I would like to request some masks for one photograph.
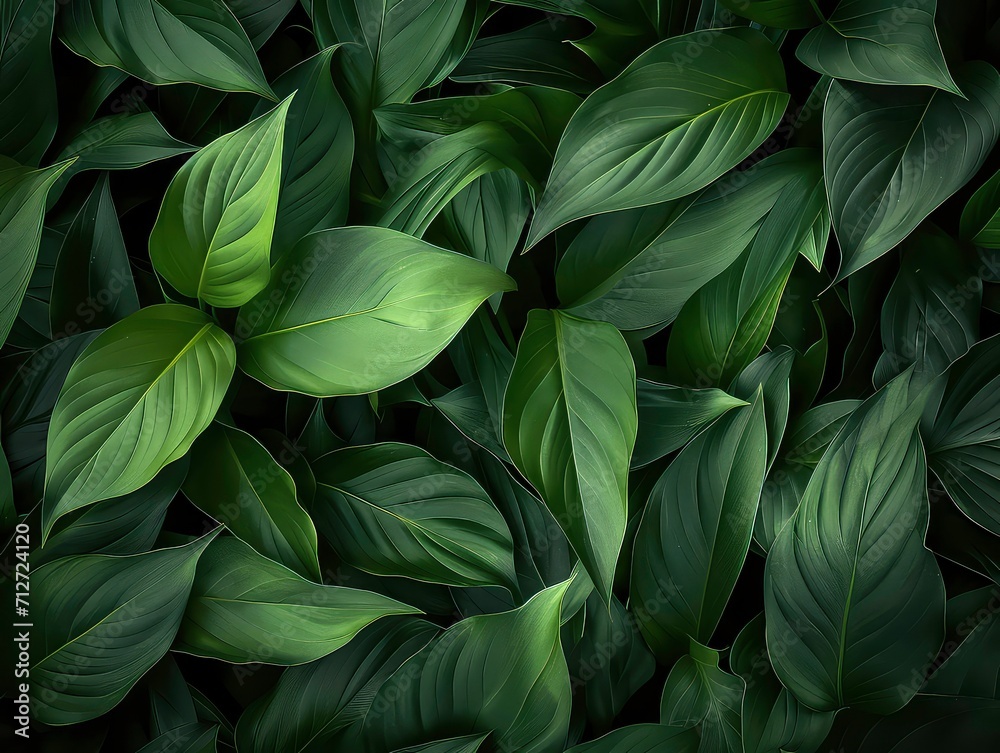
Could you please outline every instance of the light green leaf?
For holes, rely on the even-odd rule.
[[[351,165],[354,152],[354,136],[349,114],[333,83],[330,67],[337,46],[323,50],[287,71],[273,83],[274,92],[281,97],[295,96],[288,109],[284,130],[281,177],[273,244],[273,256],[282,253],[310,231],[341,226],[347,218]],[[265,114],[269,107],[261,101],[253,113],[257,116]]]
[[[0,157],[0,245],[4,250],[0,264],[0,345],[5,341],[18,314],[39,250],[47,194],[57,179],[71,165],[68,161],[38,170],[22,167],[7,159]]]
[[[139,301],[107,176],[99,180],[71,224],[61,244],[53,273],[49,315],[51,331],[57,333],[69,331],[73,323],[88,329],[102,329],[139,310]]]
[[[521,753],[555,753],[563,748],[568,729],[571,703],[570,681],[559,636],[561,606],[570,581],[543,590],[521,608],[500,614],[471,617],[456,624],[408,661],[381,686],[366,717],[364,729],[375,750],[391,750],[454,736],[492,731],[493,745],[499,750],[515,750]]]
[[[278,261],[268,287],[241,309],[235,330],[240,339],[240,366],[246,373],[273,388],[320,396],[363,394],[383,389],[412,375],[424,367],[451,341],[479,305],[494,293],[514,289],[514,281],[490,265],[440,249],[391,229],[354,227],[314,233],[306,237]]]
[[[346,448],[324,455],[312,464],[317,483],[316,500],[310,509],[320,530],[340,556],[354,566],[371,573],[464,587],[498,585],[517,593],[511,535],[504,520],[484,490],[467,474],[439,461],[417,447],[398,443],[384,443],[364,447]]]
[[[697,727],[700,739],[698,750],[702,753],[742,753],[743,747],[741,724],[741,713],[745,687],[744,680],[719,668],[719,653],[692,640],[690,654],[682,656],[670,671],[664,688],[660,710],[661,724],[684,728]]]
[[[321,658],[347,644],[364,627],[381,618],[392,615],[417,614],[418,610],[384,596],[360,589],[320,585],[305,580],[283,566],[264,557],[235,537],[222,537],[207,550],[200,564],[175,647],[179,651],[234,663],[303,664]]]
[[[235,353],[231,339],[203,313],[180,305],[166,304],[145,308],[109,328],[88,345],[69,371],[54,408],[47,440],[47,462],[43,516],[43,539],[50,532],[55,521],[69,512],[102,500],[132,492],[149,482],[164,466],[184,455],[218,410],[235,368]]]
[[[838,79],[873,84],[887,84],[936,87],[960,96],[962,92],[949,73],[934,24],[937,0],[841,0],[826,22],[809,31],[798,47],[795,54],[801,62],[820,73]]]
[[[647,642],[660,659],[669,662],[687,651],[691,639],[705,644],[711,639],[734,588],[749,547],[766,466],[767,440],[763,398],[758,395],[753,405],[729,411],[683,449],[653,487],[636,535],[632,564],[631,597],[637,605],[656,605],[637,611],[638,626]]]
[[[924,451],[916,429],[927,393],[916,396],[907,371],[854,411],[821,459],[791,520],[781,529],[768,555],[764,581],[768,646],[774,646],[791,632],[801,638],[771,657],[776,674],[801,703],[820,711],[834,711],[847,705],[876,713],[890,713],[904,706],[917,690],[910,680],[940,648],[943,638],[945,593],[936,559],[922,544],[928,516]]]
[[[680,449],[698,434],[726,412],[748,403],[718,389],[691,389],[660,384],[643,379],[637,381],[638,431],[635,448],[632,458],[632,468],[639,468]]]
[[[31,668],[32,715],[44,724],[73,724],[92,719],[112,709],[142,676],[167,652],[179,626],[200,556],[215,534],[211,533],[184,546],[123,557],[95,554],[67,557],[40,567],[32,576],[32,614],[37,627],[32,632],[34,661]]]
[[[313,522],[297,501],[295,486],[291,477],[256,439],[242,431],[216,422],[203,432],[193,445],[190,469],[183,486],[184,494],[197,506],[259,552],[306,578],[316,581],[321,579],[317,550],[317,535]]]
[[[168,187],[149,241],[150,257],[156,270],[180,293],[213,306],[234,307],[244,304],[267,285],[270,274],[270,250],[279,198],[285,121],[291,101],[290,96],[274,109],[238,130],[220,137],[194,155],[176,174]]]
[[[530,312],[504,398],[502,428],[504,444],[514,464],[539,493],[566,534],[604,601],[609,603],[615,566],[624,536],[627,506],[627,473],[637,431],[635,372],[632,357],[620,333],[608,324],[587,321],[556,311],[537,310]]]
[[[246,33],[228,7],[220,0],[75,0],[59,12],[58,34],[61,40],[75,53],[97,65],[115,67],[154,85],[193,83],[219,90],[251,92],[270,99],[274,99]]]
[[[51,0],[25,0],[0,4],[0,107],[0,152],[21,164],[38,166],[56,131],[57,119],[56,84],[51,49],[55,13]]]
[[[236,729],[237,748],[243,753],[322,753],[331,749],[341,730],[364,719],[378,688],[408,659],[425,646],[438,631],[437,627],[425,621],[412,618],[388,618],[377,621],[364,629],[346,646],[315,662],[287,669],[269,693],[252,704],[241,716]]]
[[[574,115],[564,133],[548,183],[533,220],[527,243],[529,248],[552,231],[573,220],[592,215],[654,204],[688,195],[700,189],[748,156],[776,126],[788,102],[783,67],[775,49],[761,33],[750,29],[729,29],[700,32],[696,38],[687,35],[661,42],[638,57],[620,76],[591,95]],[[693,59],[687,51],[693,47],[698,53]]]
[[[921,223],[929,214],[965,184],[978,171],[996,141],[1000,124],[1000,74],[990,65],[976,61],[956,70],[956,79],[968,100],[943,91],[920,88],[891,88],[832,81],[824,110],[824,168],[833,221],[842,254],[838,282],[894,248]]]

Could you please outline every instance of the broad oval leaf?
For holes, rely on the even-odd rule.
[[[844,0],[840,0],[835,10],[825,22],[810,31],[798,46],[796,55],[801,62],[820,73],[838,79],[873,84],[887,84],[936,87],[960,96],[962,92],[949,73],[934,24],[938,0]]]
[[[56,83],[51,50],[53,23],[56,15],[51,0],[27,0],[23,2],[5,2],[0,5],[0,117],[0,152],[22,164],[35,166],[39,164],[56,131],[57,121]]]
[[[222,537],[207,550],[199,566],[175,647],[178,651],[235,663],[260,663],[294,665],[314,661],[342,647],[367,625],[383,617],[394,615],[417,614],[418,610],[384,596],[360,589],[321,585],[307,581],[281,565],[263,557],[242,541],[233,537]]]
[[[43,517],[43,538],[51,531],[53,523],[68,512],[105,499],[132,492],[151,480],[164,466],[185,454],[201,431],[209,425],[224,396],[235,369],[235,350],[230,338],[203,313],[183,306],[165,304],[144,308],[103,332],[84,349],[69,371],[54,408],[47,439],[47,461]]]
[[[316,530],[310,517],[297,501],[295,486],[291,477],[256,439],[243,431],[215,422],[201,434],[192,447],[190,468],[183,487],[184,493],[193,503],[261,553],[306,578],[319,581],[321,577],[317,551],[318,544]]]
[[[43,219],[48,192],[61,174],[71,165],[68,161],[38,170],[24,167],[0,156],[0,245],[4,250],[0,263],[0,344],[5,342],[17,316],[36,261],[41,240]]]
[[[945,593],[937,562],[923,544],[928,516],[924,451],[916,429],[927,393],[917,394],[906,371],[853,412],[820,461],[791,520],[781,530],[768,555],[764,580],[768,647],[773,648],[785,640],[785,650],[771,655],[776,674],[801,703],[820,711],[833,711],[846,706],[877,713],[890,713],[904,706],[917,691],[911,680],[937,652],[943,642]],[[800,638],[791,644],[783,637],[791,634]]]
[[[220,137],[199,151],[179,169],[168,187],[149,240],[150,259],[156,269],[178,292],[213,306],[236,307],[247,302],[267,285],[270,275],[270,251],[279,199],[285,121],[291,101],[290,96],[274,109],[238,130]]]
[[[464,587],[499,585],[517,593],[511,535],[503,518],[480,485],[463,472],[437,460],[420,448],[398,443],[385,443],[363,447],[349,447],[324,455],[312,464],[316,479],[316,497],[311,509],[319,528],[339,556],[356,567],[371,573]]]
[[[581,217],[654,204],[687,195],[699,190],[747,157],[776,126],[789,100],[782,64],[772,44],[758,31],[734,28],[677,37],[660,43],[643,53],[618,77],[592,94],[574,115],[563,134],[548,183],[538,207],[528,237],[527,248],[562,225]]]
[[[763,399],[758,395],[753,405],[729,411],[682,450],[653,487],[636,535],[632,562],[631,597],[636,604],[638,624],[644,638],[660,659],[670,661],[687,651],[691,640],[709,643],[734,588],[749,547],[767,460],[767,440]]]
[[[267,98],[274,98],[247,35],[223,0],[75,0],[59,12],[58,35],[72,51],[99,66],[113,66],[154,85],[193,83],[219,90],[251,92]]]
[[[112,709],[142,676],[167,652],[180,624],[200,556],[216,534],[212,533],[183,546],[122,557],[92,554],[62,558],[40,568],[32,576],[32,614],[38,627],[32,633],[35,660],[31,666],[32,690],[32,716],[46,724],[72,724],[92,719]]]
[[[236,744],[241,753],[320,753],[329,750],[341,730],[364,719],[378,688],[407,660],[425,646],[439,631],[433,624],[415,618],[388,618],[376,622],[362,630],[348,645],[315,662],[287,669],[271,692],[251,705],[241,716],[236,728]]]
[[[975,61],[956,70],[956,79],[968,100],[944,91],[921,88],[890,88],[837,81],[831,83],[824,111],[824,169],[834,228],[843,253],[837,281],[842,280],[894,248],[936,208],[963,186],[979,169],[995,143],[1000,127],[1000,74],[989,64]]]
[[[494,293],[515,289],[513,280],[486,263],[443,250],[393,230],[368,227],[350,227],[314,233],[303,239],[277,262],[268,287],[241,309],[236,329],[240,342],[240,367],[251,376],[272,388],[320,396],[363,394],[383,389],[417,373],[445,348],[481,303]]]
[[[535,310],[529,313],[527,326],[521,338],[503,402],[502,434],[505,446],[514,464],[539,493],[566,534],[603,599],[609,604],[615,567],[624,536],[627,507],[627,475],[637,430],[635,366],[622,335],[609,324],[587,321],[556,311]]]
[[[364,721],[366,735],[375,750],[392,750],[457,735],[490,732],[497,750],[515,750],[521,753],[555,753],[563,748],[568,729],[571,703],[570,681],[559,636],[562,602],[571,581],[567,581],[538,593],[526,605],[509,612],[471,617],[457,623],[403,665],[379,690]]]

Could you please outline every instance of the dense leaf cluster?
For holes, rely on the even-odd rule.
[[[1000,743],[1000,179],[1000,2],[983,0],[0,0],[0,587],[5,625],[30,623],[30,639],[3,634],[9,739],[39,751],[179,753],[781,753],[997,750]]]

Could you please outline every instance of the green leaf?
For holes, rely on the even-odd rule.
[[[138,554],[151,549],[160,531],[169,506],[179,491],[188,467],[187,461],[182,459],[164,468],[153,480],[134,492],[98,503],[61,519],[43,547],[32,552],[32,564],[37,565],[71,555],[94,554],[123,555]]]
[[[953,642],[945,643],[945,649],[950,651],[943,665],[938,667],[921,690],[921,694],[1000,700],[1000,686],[997,679],[1000,674],[1000,621],[995,614],[1000,606],[1000,595],[995,586],[987,586],[949,599],[947,609],[949,623],[955,627],[951,630],[961,642],[957,645]]]
[[[784,72],[776,50],[760,32],[743,28],[701,32],[697,38],[682,36],[659,43],[638,57],[620,76],[591,95],[572,118],[563,135],[548,184],[537,209],[528,238],[529,248],[555,229],[577,218],[648,205],[688,195],[702,188],[748,156],[778,124],[788,102]],[[698,51],[692,59],[690,49]]]
[[[75,217],[62,242],[53,273],[49,318],[52,332],[67,332],[72,322],[87,329],[103,329],[139,310],[139,300],[106,174],[97,183]]]
[[[994,249],[1000,247],[1000,171],[998,171],[978,189],[969,200],[961,217],[961,233],[964,239],[972,242],[981,247]]]
[[[71,724],[93,719],[117,705],[137,681],[167,652],[180,624],[200,556],[215,534],[209,534],[186,545],[137,555],[119,557],[95,554],[67,557],[40,567],[31,577],[32,614],[37,627],[32,632],[34,661],[31,667],[32,715],[44,724]]]
[[[280,188],[272,249],[279,254],[290,248],[301,238],[312,231],[340,226],[347,218],[351,164],[354,153],[354,136],[349,114],[333,83],[330,68],[332,57],[339,47],[335,46],[323,50],[287,71],[273,83],[274,92],[281,97],[296,95],[288,108],[284,131]],[[259,102],[253,113],[258,117],[268,111],[267,103]]]
[[[200,564],[175,647],[178,651],[235,663],[302,664],[316,660],[344,646],[364,627],[381,618],[392,615],[417,614],[418,610],[384,596],[359,589],[320,585],[305,580],[283,566],[265,558],[239,539],[223,536],[209,548]]]
[[[155,85],[194,83],[217,90],[251,92],[270,99],[274,98],[245,31],[227,6],[220,0],[75,0],[59,14],[58,34],[61,40],[75,53],[97,65],[116,67],[142,80]]]
[[[93,332],[68,336],[49,344],[32,354],[5,387],[2,396],[3,446],[10,464],[16,498],[36,502],[43,497],[46,454],[46,441],[52,411],[68,372],[74,361],[98,333]]]
[[[396,751],[395,753],[476,753],[484,740],[488,737],[490,733],[482,733],[442,740],[410,747]]]
[[[559,636],[561,606],[570,581],[543,590],[521,608],[500,614],[471,617],[455,624],[407,662],[381,686],[365,719],[365,731],[376,750],[392,750],[457,735],[492,732],[492,744],[499,750],[515,750],[521,753],[554,753],[563,747],[569,726],[571,698],[569,677]]]
[[[720,180],[698,196],[639,209],[607,214],[590,220],[572,242],[555,272],[559,298],[573,314],[611,322],[623,330],[639,330],[664,325],[674,320],[691,295],[729,268],[752,243],[788,243],[785,224],[768,218],[790,181],[797,181],[810,172],[808,150],[785,150],[754,165],[751,169]],[[803,252],[813,247],[805,234],[798,249]],[[759,241],[755,241],[764,224],[769,228]],[[796,229],[808,219],[795,217]]]
[[[854,753],[916,753],[946,749],[951,750],[988,750],[1000,736],[1000,701],[985,699],[918,696],[902,710],[889,716],[869,714],[843,714],[826,744],[829,750],[842,750]]]
[[[51,52],[51,45],[55,13],[50,0],[27,0],[23,2],[4,2],[0,7],[0,119],[0,148],[3,154],[22,164],[37,166],[55,135],[57,123],[56,83]]]
[[[719,653],[692,640],[690,654],[682,656],[672,668],[665,685],[660,708],[661,723],[677,727],[689,728],[696,725],[700,739],[698,750],[702,753],[741,753],[743,749],[741,726],[741,712],[745,687],[744,680],[719,668]]]
[[[916,364],[916,372],[930,379],[947,370],[948,366],[968,351],[978,340],[980,311],[982,303],[982,283],[971,260],[955,242],[937,228],[931,227],[926,231],[917,233],[905,242],[899,271],[882,308],[881,333],[884,351],[876,367],[875,384],[880,386],[912,364]]]
[[[635,449],[632,458],[632,468],[638,468],[649,464],[681,448],[726,412],[748,403],[718,389],[692,389],[661,384],[642,379],[637,381],[638,432]]]
[[[312,233],[278,261],[268,287],[241,309],[236,331],[240,339],[240,367],[251,376],[273,388],[320,396],[365,394],[379,390],[403,380],[425,367],[450,341],[482,302],[493,293],[515,289],[511,279],[491,266],[388,229],[356,227]],[[334,361],[327,354],[337,353]]]
[[[396,443],[384,443],[362,447],[341,449],[320,457],[313,465],[317,484],[316,499],[311,509],[320,530],[340,557],[361,570],[377,574],[464,587],[498,585],[517,592],[511,535],[504,520],[484,490],[469,475],[438,461],[418,447]]]
[[[913,395],[909,371],[894,380],[854,412],[823,455],[791,520],[782,528],[768,556],[764,579],[768,646],[792,632],[802,637],[771,657],[777,675],[801,703],[820,711],[833,711],[846,706],[876,713],[891,713],[906,704],[917,690],[908,684],[913,670],[920,671],[929,656],[934,656],[943,641],[944,587],[934,556],[922,545],[928,517],[924,452],[916,428],[927,394]]]
[[[890,88],[833,81],[827,97],[823,121],[825,176],[834,225],[842,253],[838,282],[867,265],[899,244],[935,209],[959,189],[978,171],[996,141],[1000,119],[1000,74],[989,64],[977,62],[956,69],[957,79],[967,99],[943,91],[920,88]]]
[[[43,516],[43,538],[49,534],[55,521],[70,511],[138,489],[152,479],[163,467],[185,454],[198,435],[210,423],[223,398],[235,368],[234,346],[228,336],[202,313],[182,306],[167,304],[145,308],[109,328],[88,345],[70,369],[53,410],[47,441],[47,462]]]
[[[220,137],[194,155],[175,175],[168,188],[149,240],[150,257],[156,270],[180,293],[213,306],[240,307],[267,286],[270,274],[270,250],[279,198],[285,120],[292,100],[290,96],[271,111],[236,131]]]
[[[932,469],[961,511],[979,525],[1000,536],[1000,484],[996,471],[1000,464],[1000,433],[997,426],[997,418],[1000,407],[995,381],[1000,357],[1000,337],[993,336],[976,344],[948,370],[947,380],[939,404],[929,406],[927,424],[924,429],[929,460]]]
[[[308,514],[299,506],[292,478],[256,439],[242,431],[216,422],[203,432],[192,448],[190,469],[183,486],[184,494],[197,506],[263,555],[284,565],[303,577],[317,581],[321,580],[316,529]]]
[[[138,753],[212,753],[216,750],[217,738],[220,729],[219,725],[196,722],[181,726],[163,733],[146,745],[139,749]]]
[[[435,626],[425,621],[411,618],[388,618],[376,622],[362,630],[349,644],[315,662],[286,670],[270,692],[247,708],[236,725],[237,748],[244,753],[270,753],[277,750],[286,753],[319,753],[329,749],[341,730],[364,719],[378,688],[408,659],[427,644],[438,631]]]
[[[55,182],[71,163],[63,162],[39,170],[23,167],[0,156],[0,247],[5,248],[0,267],[0,345],[6,340],[16,318],[36,260],[41,239],[43,218],[47,194]]]
[[[255,50],[259,50],[263,45],[273,34],[296,5],[295,0],[225,0],[249,38]]]
[[[421,237],[434,219],[465,188],[481,176],[511,167],[521,178],[531,178],[519,142],[500,126],[492,123],[478,123],[464,130],[434,140],[403,163],[395,166],[398,178],[392,182],[383,200],[383,212],[378,221],[379,225]]]
[[[803,63],[819,73],[838,79],[873,84],[887,84],[936,87],[960,96],[962,92],[949,73],[934,24],[938,0],[912,0],[902,3],[897,0],[840,0],[836,9],[824,23],[811,30],[797,47],[796,56]]]
[[[824,20],[817,12],[815,4],[807,0],[721,0],[721,5],[730,10],[761,25],[784,29],[801,29],[815,26]]]
[[[656,662],[652,654],[643,642],[633,617],[616,598],[612,599],[610,612],[595,590],[587,599],[584,632],[569,661],[571,667],[579,667],[573,673],[574,693],[584,692],[588,718],[598,731],[609,729],[626,704],[654,675]]]
[[[779,347],[758,357],[735,378],[728,390],[731,394],[748,402],[752,402],[760,390],[764,401],[765,422],[767,429],[767,469],[770,470],[778,453],[788,421],[790,406],[790,378],[794,360],[794,354],[788,347]]]
[[[72,176],[88,170],[130,170],[158,161],[196,151],[196,147],[175,139],[167,132],[154,114],[150,112],[120,113],[96,119],[79,132],[60,153],[60,159],[77,158],[62,177],[53,193],[60,194]]]
[[[150,733],[155,736],[199,721],[190,689],[173,656],[168,654],[149,672],[145,683],[148,689],[150,712]]]
[[[772,753],[786,750],[807,753],[817,751],[829,732],[835,717],[834,712],[817,712],[800,703],[780,682],[772,669],[765,637],[764,615],[760,614],[742,629],[733,645],[730,660],[733,671],[743,679],[746,685],[741,712],[743,748],[744,753]],[[780,651],[788,644],[799,640],[799,634],[785,634],[773,650]]]
[[[584,52],[569,42],[564,29],[546,22],[540,22],[512,32],[479,38],[451,75],[452,80],[464,83],[497,82],[543,86],[585,95],[598,86],[603,77],[598,67]]]
[[[643,606],[637,613],[638,625],[647,643],[661,660],[670,661],[687,651],[691,639],[706,644],[712,637],[733,590],[748,550],[766,465],[766,431],[763,400],[759,395],[751,406],[729,411],[682,450],[653,487],[636,535],[632,565],[631,594],[633,602]]]
[[[631,355],[620,333],[608,324],[587,321],[556,311],[537,310],[530,312],[504,398],[502,426],[504,444],[514,464],[539,493],[563,529],[605,602],[609,604],[616,561],[622,544],[626,522],[627,473],[637,431],[635,371]]]
[[[569,749],[567,753],[696,753],[699,749],[699,736],[695,729],[682,729],[660,724],[639,724],[618,729],[594,741],[575,746]]]

